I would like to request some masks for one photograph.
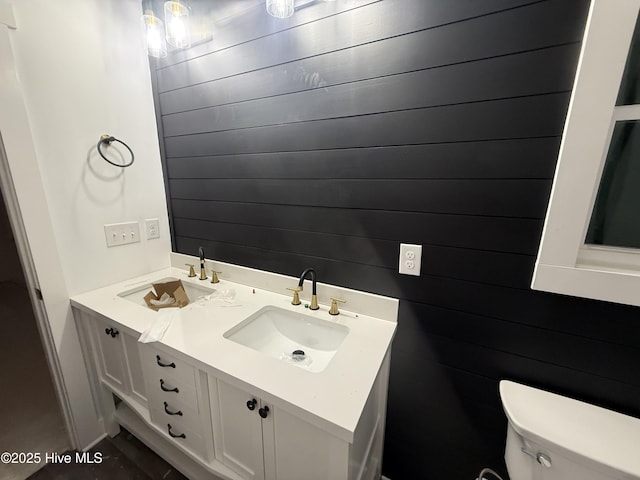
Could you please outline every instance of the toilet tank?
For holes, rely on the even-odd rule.
[[[511,480],[640,480],[640,419],[624,415],[582,402],[509,381],[503,380],[500,384],[500,396],[509,423],[508,427],[505,454],[507,468]]]

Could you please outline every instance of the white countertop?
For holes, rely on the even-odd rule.
[[[164,335],[161,344],[189,358],[194,366],[206,370],[226,381],[238,380],[247,384],[246,388],[269,401],[351,443],[360,416],[395,332],[398,300],[325,285],[327,291],[340,294],[356,305],[374,305],[385,319],[348,311],[349,303],[340,308],[341,314],[335,317],[328,314],[328,299],[321,295],[322,287],[318,284],[320,310],[314,311],[304,308],[305,298],[301,293],[302,306],[291,306],[291,296],[251,286],[245,283],[262,284],[257,282],[236,283],[223,279],[217,285],[187,277],[187,269],[172,267],[71,297],[71,302],[74,307],[105,316],[137,334],[142,333],[157,317],[157,312],[118,296],[121,292],[170,276],[220,291],[235,289],[235,306],[230,306],[225,302],[215,299],[205,303],[195,301],[180,310],[180,319],[174,322]],[[311,372],[271,357],[222,337],[225,332],[265,305],[272,305],[348,326],[350,331],[326,369],[320,372]],[[239,271],[245,278],[255,271],[267,288],[280,290],[284,281],[289,286],[295,286],[298,279],[225,264],[214,264],[215,268],[225,267],[231,278]],[[311,289],[307,280],[304,293],[308,294]],[[178,262],[190,257],[179,256]]]

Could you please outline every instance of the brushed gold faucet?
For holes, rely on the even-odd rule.
[[[309,310],[318,310],[319,308],[317,299],[316,288],[316,275],[315,270],[311,268],[306,268],[302,273],[300,277],[299,283],[298,285],[299,291],[303,291],[303,283],[308,274],[311,276],[312,285],[312,289],[311,302],[309,306]]]
[[[344,303],[346,303],[346,300],[338,298],[330,297],[331,301],[332,301],[331,304],[329,312],[330,315],[339,315],[340,313],[338,307],[337,302]]]
[[[189,272],[188,277],[195,277],[196,275],[194,267],[194,264],[184,264],[188,266],[189,266]]]
[[[210,284],[211,283],[219,283],[220,281],[217,275],[223,273],[220,271],[211,270],[211,274],[212,276]]]
[[[300,305],[301,303],[299,296],[299,292],[303,289],[300,287],[296,287],[294,288],[287,288],[287,290],[293,291],[293,297],[291,303],[293,305]]]
[[[203,247],[199,247],[200,265],[200,275],[199,279],[201,280],[205,280],[208,278],[206,274],[205,265],[205,255]]]

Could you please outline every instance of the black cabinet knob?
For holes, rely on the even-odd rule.
[[[113,328],[106,328],[105,331],[106,334],[112,336],[110,337],[115,338],[119,333],[119,331]]]
[[[253,399],[246,402],[247,408],[252,411],[255,410],[257,404],[257,400],[255,399]]]
[[[258,412],[261,418],[265,419],[268,415],[269,409],[268,405],[264,407],[260,408]]]

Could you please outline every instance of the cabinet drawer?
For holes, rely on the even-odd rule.
[[[195,389],[195,379],[194,368],[189,364],[177,359],[171,355],[145,344],[140,344],[140,354],[145,372],[149,375],[160,378],[168,375],[188,381]]]
[[[167,438],[172,442],[190,451],[200,457],[204,459],[205,443],[198,429],[192,430],[185,426],[178,420],[170,420],[163,423],[158,422],[154,422],[166,435]],[[155,410],[151,411],[152,418],[158,418],[161,414]]]
[[[163,400],[159,399],[155,399],[149,402],[149,408],[152,415],[152,421],[161,427],[169,423],[178,426],[183,429],[187,429],[196,432],[200,432],[203,423],[200,418],[199,413],[180,402],[170,399]]]
[[[197,393],[192,382],[187,379],[183,379],[168,375],[162,376],[155,375],[154,377],[147,377],[147,397],[149,404],[162,405],[165,401],[171,405],[173,405],[177,408],[185,407],[199,413]]]

